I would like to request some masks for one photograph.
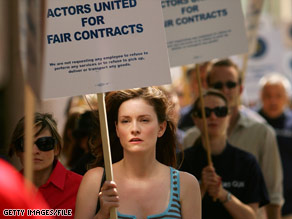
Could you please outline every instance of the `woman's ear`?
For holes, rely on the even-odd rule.
[[[156,136],[160,137],[163,136],[164,133],[166,129],[167,125],[167,121],[165,121],[159,124],[159,128],[158,135]]]

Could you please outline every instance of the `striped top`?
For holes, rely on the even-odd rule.
[[[147,216],[147,219],[167,219],[182,218],[181,215],[180,196],[180,184],[179,171],[171,167],[170,166],[171,183],[170,181],[171,187],[170,196],[170,200],[167,208],[163,213],[149,216]],[[118,218],[121,219],[136,219],[136,216],[130,215],[120,214],[118,211]]]

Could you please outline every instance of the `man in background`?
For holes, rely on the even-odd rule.
[[[292,177],[291,173],[292,165],[292,111],[288,108],[289,104],[289,98],[291,94],[291,85],[288,79],[281,74],[277,73],[272,73],[262,77],[259,83],[260,87],[260,96],[262,104],[262,107],[259,112],[275,130],[277,135],[278,144],[282,162],[284,178],[284,194],[285,202],[282,209],[282,219],[292,219]]]

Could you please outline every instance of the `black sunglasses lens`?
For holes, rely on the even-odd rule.
[[[228,108],[225,106],[221,107],[216,107],[212,109],[213,108],[205,107],[205,114],[206,118],[209,118],[210,116],[213,111],[217,118],[218,117],[225,117],[228,113]],[[201,110],[197,110],[194,115],[197,117],[202,118],[203,118],[203,116]]]
[[[215,89],[219,89],[219,90],[223,88],[223,83],[222,82],[218,82],[212,85],[214,86],[211,86]]]
[[[212,109],[208,108],[205,107],[205,115],[207,119],[210,115],[212,111]],[[196,117],[203,118],[203,114],[201,110],[197,110],[195,114]]]
[[[49,151],[53,149],[54,149],[55,143],[55,139],[52,137],[44,137],[37,139],[37,141],[35,143],[39,149],[39,150],[44,151]]]
[[[237,83],[236,82],[228,81],[226,84],[226,85],[229,89],[234,88],[236,87]]]
[[[228,109],[225,105],[224,107],[215,107],[213,110],[216,116],[219,117],[225,117],[228,113]]]
[[[205,114],[206,118],[209,118],[211,114],[212,111],[213,110],[207,107],[205,107]]]

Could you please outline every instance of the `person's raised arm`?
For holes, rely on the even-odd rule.
[[[180,189],[181,193],[180,194],[181,206],[181,210],[182,218],[186,219],[190,218],[195,219],[201,219],[201,198],[200,187],[198,182],[196,178],[192,175],[188,173],[184,172],[180,172]]]

